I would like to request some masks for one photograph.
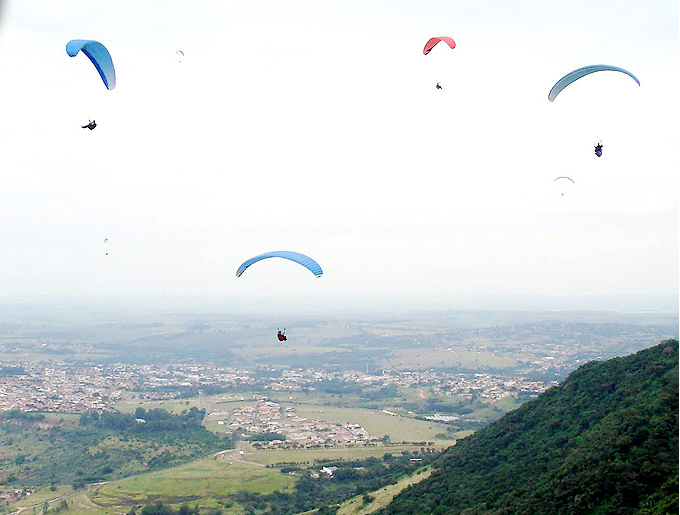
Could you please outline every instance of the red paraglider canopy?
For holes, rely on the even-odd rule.
[[[455,41],[449,37],[434,37],[427,41],[422,54],[427,55],[431,51],[433,47],[441,41],[445,41],[451,49],[454,49],[456,45]]]

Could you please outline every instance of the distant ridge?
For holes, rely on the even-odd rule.
[[[632,355],[601,362],[590,362],[571,374],[563,383],[450,448],[443,455],[431,477],[407,489],[380,513],[384,515],[515,514],[598,514],[628,514],[645,515],[678,513],[678,340],[666,340],[660,344]]]

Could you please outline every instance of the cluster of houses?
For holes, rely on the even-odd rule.
[[[13,504],[20,500],[21,498],[30,496],[35,492],[36,488],[28,487],[24,488],[8,488],[4,490],[0,490],[0,506],[8,506]]]
[[[111,409],[115,403],[124,398],[151,400],[173,399],[187,394],[187,390],[197,393],[207,388],[246,388],[277,391],[315,390],[321,382],[333,381],[370,387],[381,387],[393,385],[401,387],[430,386],[435,394],[458,395],[471,398],[476,395],[493,401],[509,396],[516,396],[521,393],[537,395],[554,384],[517,377],[507,377],[490,374],[456,374],[433,370],[417,371],[395,371],[383,370],[371,373],[358,371],[331,371],[323,369],[293,369],[284,371],[277,377],[255,377],[254,371],[215,366],[208,364],[182,363],[167,365],[144,365],[124,364],[80,366],[54,363],[12,363],[20,373],[0,375],[0,411],[14,410],[76,413]],[[242,418],[241,425],[247,423],[248,413],[234,415]],[[276,421],[273,412],[266,417],[272,422]]]
[[[295,406],[289,405],[283,405],[259,396],[254,402],[236,407],[226,413],[218,412],[210,413],[206,419],[217,419],[217,425],[223,425],[231,431],[240,430],[256,439],[262,435],[280,435],[282,438],[272,438],[256,441],[255,445],[259,447],[263,446],[272,447],[306,446],[360,444],[377,441],[378,437],[369,434],[367,430],[357,423],[328,421],[317,419],[310,420],[297,414]]]
[[[521,394],[525,394],[530,397],[534,397],[551,387],[558,384],[557,380],[548,382],[531,380],[521,377],[513,378],[496,376],[491,374],[477,373],[473,374],[460,374],[446,379],[431,388],[435,395],[443,394],[449,396],[457,396],[461,398],[470,400],[476,396],[494,401],[509,397],[516,397]]]

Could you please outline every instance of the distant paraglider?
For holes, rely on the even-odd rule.
[[[576,183],[570,177],[564,176],[560,176],[556,178],[555,178],[553,182],[556,183],[561,186],[561,189],[564,190],[564,185],[568,186],[570,181],[572,185]],[[561,195],[563,196],[564,195],[564,191],[562,191]]]
[[[185,55],[183,51],[181,50],[177,50],[175,56],[176,54],[177,61],[181,63],[184,56]]]
[[[113,244],[112,240],[111,240],[108,238],[104,238],[105,253],[108,257],[109,253],[109,249]]]
[[[278,331],[277,338],[279,342],[287,341],[287,338],[285,334],[285,327],[283,331],[282,331],[279,329]]]
[[[305,267],[317,277],[321,277],[323,273],[322,269],[316,261],[309,257],[300,253],[289,251],[274,251],[272,252],[264,253],[249,259],[240,265],[236,273],[236,277],[240,277],[247,268],[253,264],[262,260],[275,257],[286,259],[297,263]]]
[[[437,82],[436,87],[436,89],[443,89],[439,82]]]
[[[623,73],[631,77],[639,86],[640,82],[632,73],[624,69],[618,67],[606,65],[591,65],[574,70],[563,77],[551,88],[548,98],[551,102],[568,86],[577,80],[587,75],[601,71],[615,71]]]
[[[66,52],[70,57],[74,57],[81,51],[90,59],[98,72],[106,88],[110,90],[114,89],[116,82],[115,71],[111,56],[105,46],[97,41],[76,39],[68,42],[66,46]]]
[[[96,128],[97,125],[95,120],[90,120],[88,124],[81,126],[81,128],[92,130],[95,128]]]
[[[595,154],[597,157],[601,157],[602,156],[602,152],[603,146],[601,142],[595,145]]]

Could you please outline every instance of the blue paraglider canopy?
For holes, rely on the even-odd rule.
[[[74,57],[81,51],[90,59],[99,73],[107,89],[112,90],[115,86],[116,81],[115,76],[115,71],[111,56],[105,46],[97,41],[76,39],[68,42],[66,46],[67,55]]]
[[[297,252],[289,251],[274,251],[261,254],[247,260],[242,264],[241,264],[236,273],[236,277],[240,277],[249,266],[264,259],[276,257],[287,259],[295,262],[305,267],[313,273],[316,277],[320,277],[323,273],[322,269],[318,263],[313,259]]]
[[[623,73],[634,79],[639,86],[640,82],[632,73],[624,69],[615,66],[605,65],[591,65],[574,70],[563,77],[553,86],[549,93],[549,100],[552,102],[559,94],[565,88],[577,80],[592,73],[602,71],[615,71]]]

